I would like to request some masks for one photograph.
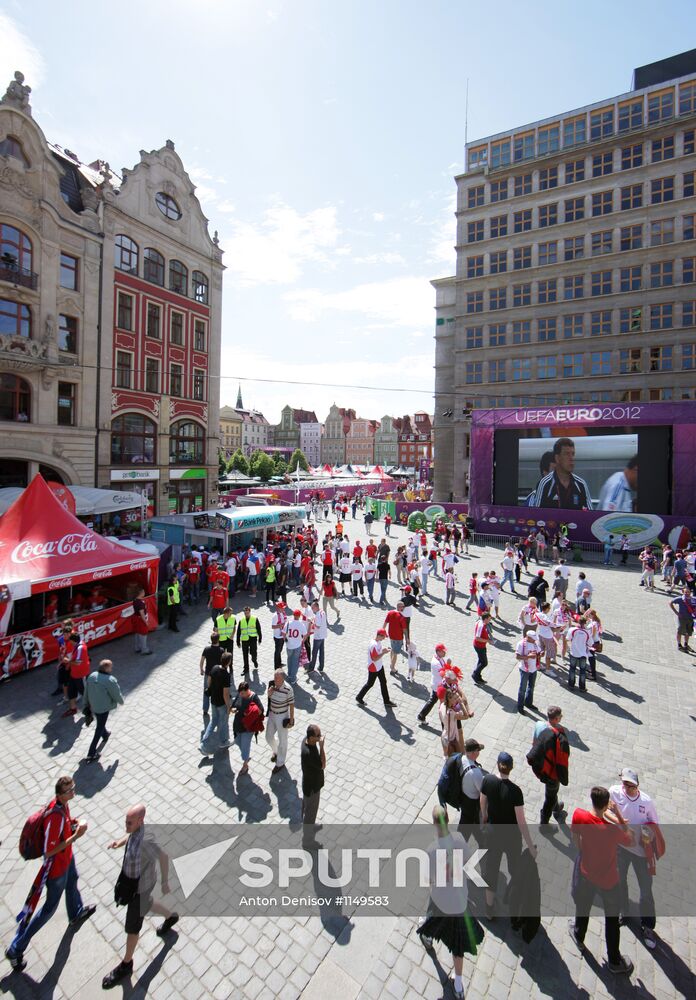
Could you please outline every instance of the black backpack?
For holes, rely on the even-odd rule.
[[[463,796],[462,789],[462,753],[455,753],[445,761],[438,782],[438,792],[440,800],[457,809],[461,809]]]

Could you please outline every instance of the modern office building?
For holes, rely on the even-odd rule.
[[[509,407],[585,402],[599,403],[694,399],[696,363],[696,153],[696,50],[636,70],[631,92],[467,144],[465,173],[457,177],[456,274],[436,281],[435,500],[462,499],[467,496],[470,410],[479,407]]]

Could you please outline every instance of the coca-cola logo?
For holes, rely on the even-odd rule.
[[[33,542],[26,540],[19,543],[11,553],[11,560],[18,564],[28,563],[41,558],[51,558],[57,556],[74,556],[84,553],[97,551],[96,541],[88,534],[69,533],[59,539],[42,542]]]

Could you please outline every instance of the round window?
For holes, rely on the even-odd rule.
[[[182,214],[177,204],[173,198],[164,192],[158,192],[156,195],[156,203],[159,209],[166,218],[174,220],[179,220]]]

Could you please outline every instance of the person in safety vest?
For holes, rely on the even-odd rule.
[[[243,657],[243,671],[245,675],[249,675],[249,655],[251,655],[255,671],[258,669],[257,654],[257,647],[262,641],[261,625],[256,616],[252,614],[249,606],[245,606],[237,621],[236,638],[237,647],[241,646]]]
[[[231,607],[226,606],[221,614],[216,618],[215,627],[219,637],[219,642],[222,649],[226,652],[233,656],[234,642],[234,636],[237,622]]]
[[[177,577],[172,577],[169,582],[167,589],[168,621],[168,629],[175,632],[179,631],[177,623],[181,598],[179,583]]]

